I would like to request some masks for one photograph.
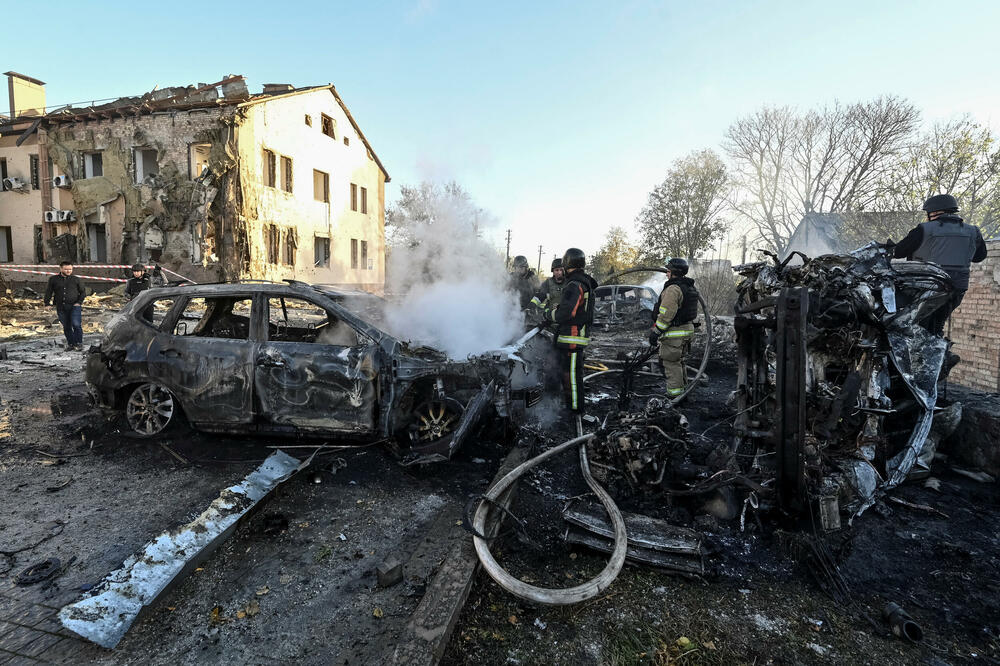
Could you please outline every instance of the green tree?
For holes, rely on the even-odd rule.
[[[386,210],[385,222],[386,232],[386,245],[391,248],[419,246],[426,234],[442,233],[461,228],[463,233],[467,231],[478,237],[481,229],[494,223],[495,219],[492,214],[475,204],[470,195],[455,181],[439,184],[423,181],[417,187],[401,186],[399,200]]]
[[[670,257],[698,258],[703,252],[712,248],[714,241],[722,235],[729,225],[722,216],[730,183],[726,165],[712,149],[695,152],[674,162],[662,183],[649,194],[647,203],[636,219],[642,236],[642,255],[644,260],[662,263]]]
[[[609,230],[601,247],[590,260],[589,272],[600,281],[610,275],[635,266],[638,260],[639,254],[638,248],[629,241],[627,233],[623,227],[615,226]]]

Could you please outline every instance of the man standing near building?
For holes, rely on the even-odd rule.
[[[968,288],[971,262],[981,262],[987,257],[987,250],[984,240],[977,226],[966,224],[958,214],[958,201],[951,194],[940,194],[928,198],[921,209],[926,212],[927,221],[918,225],[899,243],[895,245],[893,252],[895,258],[919,259],[937,264],[949,274],[954,291],[949,300],[931,315],[925,326],[936,335],[943,336],[945,323],[953,310],[960,305]]]
[[[546,308],[543,313],[544,319],[557,324],[555,345],[560,354],[560,364],[563,387],[567,405],[572,412],[579,414],[584,406],[583,376],[584,368],[584,351],[589,342],[589,328],[593,321],[594,305],[593,289],[598,286],[596,281],[584,271],[586,260],[582,249],[569,248],[561,261],[566,277],[560,301],[555,308]]]
[[[73,264],[69,261],[62,261],[60,265],[60,273],[49,278],[43,299],[46,306],[53,302],[67,342],[67,350],[82,350],[83,335],[81,319],[82,305],[85,295],[85,289],[79,277],[73,275]]]
[[[529,306],[533,295],[539,289],[539,282],[536,273],[530,268],[526,257],[522,255],[517,255],[513,261],[513,270],[510,276],[511,288],[518,293],[520,306],[522,310]]]
[[[668,396],[674,397],[684,392],[686,381],[685,359],[690,346],[694,328],[693,323],[697,316],[698,302],[698,293],[693,279],[686,277],[689,269],[687,261],[681,258],[671,258],[667,264],[669,278],[665,283],[660,295],[658,314],[648,338],[651,346],[659,345],[659,356],[664,367]]]
[[[552,261],[551,268],[552,275],[544,281],[536,292],[531,300],[531,304],[544,311],[547,308],[554,308],[559,304],[565,284],[565,273],[561,258],[557,258]]]

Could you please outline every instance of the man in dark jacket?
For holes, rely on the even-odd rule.
[[[693,279],[686,277],[689,269],[687,261],[681,258],[671,258],[667,265],[669,278],[664,284],[660,297],[657,317],[649,335],[649,345],[659,345],[659,356],[664,368],[668,396],[675,397],[684,392],[686,381],[686,371],[685,362],[694,330],[693,323],[697,317],[698,295]]]
[[[559,304],[565,284],[565,272],[563,268],[561,258],[557,258],[552,261],[551,268],[552,275],[544,281],[531,299],[531,304],[544,311],[547,308],[554,308]]]
[[[49,279],[44,296],[44,303],[47,307],[50,302],[54,304],[58,318],[63,328],[68,350],[82,350],[83,335],[81,319],[82,304],[86,294],[85,289],[79,277],[73,275],[73,263],[68,261],[62,261],[60,265],[60,272]]]
[[[563,291],[558,305],[554,308],[546,308],[543,313],[545,320],[557,324],[555,346],[560,355],[560,366],[567,405],[572,412],[579,414],[584,407],[584,351],[590,340],[588,336],[589,328],[593,321],[594,307],[593,291],[599,284],[585,272],[585,255],[581,249],[571,248],[565,252],[562,262],[566,275]]]
[[[927,215],[927,221],[918,225],[899,243],[894,248],[893,253],[896,258],[919,259],[937,264],[949,274],[954,291],[949,300],[931,315],[925,326],[933,333],[942,337],[944,326],[952,311],[960,305],[968,288],[971,262],[981,262],[987,257],[987,249],[983,238],[977,226],[965,224],[958,214],[958,201],[951,194],[940,194],[931,197],[924,203],[923,208]]]

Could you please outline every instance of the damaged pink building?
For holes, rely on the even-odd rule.
[[[231,75],[214,84],[162,89],[98,105],[46,109],[43,82],[8,71],[11,116],[0,119],[0,160],[6,180],[0,199],[0,261],[12,264],[55,263],[66,258],[82,264],[156,263],[201,283],[242,279],[299,280],[378,292],[384,287],[384,194],[389,175],[332,84],[300,88],[268,83],[260,94],[250,94],[242,76]]]

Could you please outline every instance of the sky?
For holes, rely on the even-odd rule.
[[[303,86],[333,82],[391,176],[386,203],[396,200],[401,185],[455,180],[500,221],[488,238],[502,248],[507,228],[511,230],[511,254],[526,254],[535,265],[541,244],[544,265],[570,245],[596,252],[611,225],[631,230],[650,190],[663,179],[672,162],[696,150],[718,148],[730,123],[768,104],[806,108],[896,94],[915,103],[927,123],[968,114],[1000,128],[1000,91],[995,72],[1000,59],[1000,2],[856,1],[668,2],[491,2],[428,0],[401,2],[278,2],[204,3],[68,2],[53,0],[40,31],[5,29],[0,67],[45,80],[49,105],[137,94],[164,86],[216,81],[231,73],[245,75],[252,92],[269,82]]]

